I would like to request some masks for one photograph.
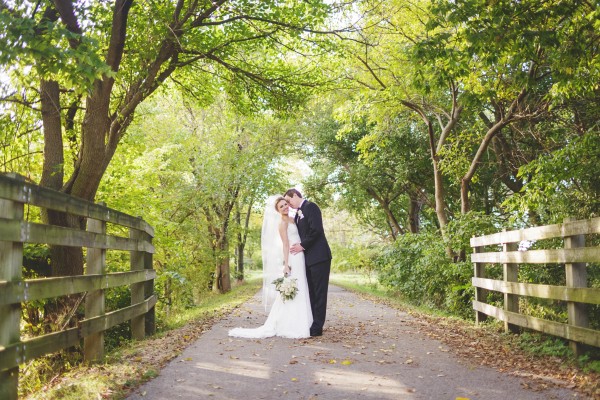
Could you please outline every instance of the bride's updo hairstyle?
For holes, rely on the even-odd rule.
[[[278,196],[280,197],[277,197],[274,203],[274,207],[277,212],[279,213],[278,205],[281,200],[288,202],[287,201],[283,196]]]

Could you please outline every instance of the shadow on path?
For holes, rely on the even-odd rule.
[[[553,388],[538,392],[523,388],[524,379],[502,374],[492,369],[472,364],[451,354],[444,345],[420,333],[408,314],[361,298],[350,292],[331,285],[329,292],[328,314],[324,336],[310,339],[294,340],[278,338],[260,339],[228,338],[227,331],[234,327],[257,327],[267,318],[258,295],[214,326],[163,369],[158,377],[137,389],[129,398],[138,400],[209,399],[379,399],[423,399],[442,400],[471,399],[491,400],[568,399],[580,398],[576,392],[565,389]]]

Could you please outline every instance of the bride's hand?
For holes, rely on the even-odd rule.
[[[289,265],[285,267],[283,271],[284,275],[287,276],[291,274],[291,268]]]

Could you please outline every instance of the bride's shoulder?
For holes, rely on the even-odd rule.
[[[290,217],[284,217],[280,219],[279,227],[282,228],[287,227],[289,225],[289,221],[288,218]]]
[[[286,227],[291,224],[292,225],[296,224],[295,223],[293,219],[294,218],[288,217],[290,216],[286,216],[281,219],[280,226],[286,226]]]

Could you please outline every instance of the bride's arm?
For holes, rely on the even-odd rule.
[[[279,232],[283,245],[284,268],[283,273],[288,275],[291,271],[289,265],[289,241],[287,233],[287,228],[288,222],[282,219],[282,220],[279,226]]]

